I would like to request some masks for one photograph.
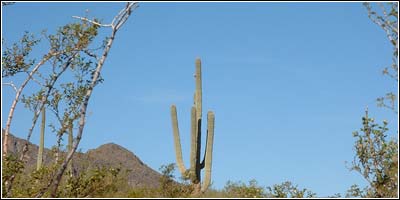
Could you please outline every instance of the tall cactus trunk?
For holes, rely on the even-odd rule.
[[[176,155],[177,163],[179,170],[184,178],[190,179],[193,187],[193,196],[198,196],[201,192],[205,192],[209,186],[211,181],[212,145],[213,147],[214,129],[214,123],[215,119],[213,111],[209,111],[207,117],[208,126],[206,142],[206,148],[203,161],[200,163],[201,139],[202,109],[202,88],[201,65],[201,60],[198,58],[195,63],[196,67],[195,72],[195,84],[196,84],[194,96],[194,105],[191,110],[191,141],[190,164],[190,168],[186,169],[183,162],[180,138],[179,133],[177,114],[175,105],[171,105],[171,114]],[[205,168],[205,179],[202,185],[201,183],[201,169]]]
[[[43,159],[44,143],[45,125],[46,118],[45,111],[45,106],[43,106],[42,109],[41,113],[42,115],[41,129],[40,132],[40,140],[38,152],[37,163],[37,170],[41,169],[43,163]]]

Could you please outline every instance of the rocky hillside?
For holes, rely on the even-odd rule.
[[[120,166],[124,169],[128,169],[131,170],[128,175],[128,181],[129,185],[133,186],[142,187],[158,187],[161,174],[155,171],[142,162],[135,154],[119,145],[112,143],[102,145],[95,149],[89,150],[85,155],[92,165],[99,166],[114,166],[112,167]]]
[[[161,176],[158,172],[152,169],[142,162],[135,154],[121,146],[113,143],[101,145],[99,148],[89,150],[85,153],[76,153],[74,156],[74,165],[78,170],[104,166],[107,167],[121,167],[122,170],[127,169],[128,184],[133,187],[145,187],[154,188],[159,186],[159,180]],[[38,146],[29,142],[28,145],[29,150],[26,156],[28,167],[28,169],[34,169],[36,166],[36,161],[38,149]],[[10,134],[9,141],[9,149],[10,153],[14,154],[21,151],[26,140],[18,138]],[[44,163],[47,164],[51,162],[53,152],[49,149],[44,149]],[[4,132],[3,131],[2,137],[4,136]]]

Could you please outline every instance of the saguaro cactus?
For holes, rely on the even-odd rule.
[[[194,104],[191,109],[191,141],[190,164],[190,168],[186,169],[183,162],[177,116],[176,105],[171,105],[171,114],[175,149],[178,168],[183,177],[190,179],[194,187],[194,195],[196,195],[207,190],[210,184],[211,180],[212,153],[214,133],[214,127],[215,117],[213,112],[209,111],[207,114],[207,121],[208,125],[206,147],[203,160],[200,163],[201,137],[202,107],[202,90],[201,67],[201,60],[197,57],[196,62],[195,79],[196,87],[194,95]],[[204,180],[201,186],[201,175],[200,173],[201,169],[205,169]]]
[[[45,111],[45,107],[44,105],[41,111],[42,119],[41,125],[40,138],[39,149],[38,149],[37,166],[37,170],[38,170],[42,167],[43,159],[44,143],[45,125],[46,118]]]
[[[69,153],[72,149],[73,141],[73,121],[71,120],[69,121],[68,134],[68,145],[67,148]],[[73,160],[71,157],[71,161],[70,159],[68,166],[68,171],[70,172],[70,176],[74,176],[75,175],[74,173],[73,164]]]

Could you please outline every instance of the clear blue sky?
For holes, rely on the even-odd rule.
[[[359,3],[231,3],[142,3],[118,34],[102,72],[105,82],[94,89],[89,108],[90,113],[80,146],[83,151],[111,142],[119,144],[135,153],[143,161],[157,171],[161,165],[175,162],[170,114],[170,104],[177,104],[184,160],[189,164],[190,126],[189,118],[194,88],[194,61],[197,56],[201,57],[203,65],[203,115],[209,110],[213,110],[216,116],[212,176],[214,187],[221,189],[228,180],[246,182],[255,178],[263,187],[289,180],[322,196],[343,193],[353,184],[366,185],[360,175],[347,169],[344,161],[352,162],[354,153],[352,132],[360,128],[365,106],[369,107],[370,115],[381,121],[385,118],[389,121],[392,133],[396,133],[398,116],[387,110],[376,106],[375,99],[389,91],[397,91],[396,82],[380,74],[383,67],[390,65],[392,49],[383,31],[368,18],[366,9]],[[18,40],[26,29],[40,36],[41,30],[46,29],[50,32],[67,23],[76,21],[71,15],[84,15],[89,8],[89,14],[109,22],[124,5],[123,3],[17,3],[2,9],[2,36],[10,44]],[[12,133],[25,139],[32,115],[19,104],[16,110]],[[3,87],[2,100],[2,126],[4,126],[14,92],[9,87]],[[47,128],[46,147],[54,144],[54,134]],[[36,128],[31,142],[38,143],[39,128]]]

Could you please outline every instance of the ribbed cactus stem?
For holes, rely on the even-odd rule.
[[[73,124],[72,119],[69,124],[68,137],[68,151],[69,153],[72,149],[73,141]],[[69,171],[71,176],[73,176],[73,160],[72,158],[69,162],[68,167],[68,171]]]
[[[196,146],[191,147],[196,149],[196,160],[195,173],[196,177],[195,178],[196,182],[200,182],[201,177],[200,174],[201,169],[200,162],[201,141],[201,134],[202,114],[202,81],[201,66],[201,62],[200,58],[196,58],[195,65],[195,86],[196,84],[195,91],[195,103],[196,111],[197,123]]]
[[[205,165],[204,163],[205,168],[205,172],[204,179],[202,187],[202,192],[206,191],[208,188],[211,182],[211,178],[212,158],[213,145],[214,135],[214,128],[215,116],[213,112],[211,111],[209,111],[207,115],[207,121],[208,127],[207,132],[208,132],[207,136],[207,140],[205,158]]]
[[[41,112],[42,118],[40,134],[40,139],[38,152],[37,163],[37,170],[39,170],[42,166],[43,160],[44,142],[45,127],[46,119],[45,110],[45,106],[43,106]]]
[[[190,177],[193,182],[196,182],[197,177],[195,176],[196,174],[197,153],[197,148],[198,144],[197,137],[198,134],[197,129],[196,110],[197,109],[193,106],[191,110],[191,143],[190,162]]]
[[[178,125],[177,114],[176,106],[172,104],[171,109],[171,114],[173,131],[174,139],[175,152],[176,154],[177,163],[179,170],[183,176],[186,172],[186,169],[183,162],[181,146],[179,131]]]
[[[72,149],[73,141],[73,126],[72,121],[69,126],[68,137],[68,151],[69,153]]]
[[[190,169],[186,170],[183,163],[181,146],[178,125],[178,123],[175,104],[171,106],[171,114],[173,130],[175,150],[177,162],[178,167],[183,177],[190,179],[194,187],[193,196],[196,196],[205,191],[209,186],[211,182],[211,173],[212,151],[214,132],[214,123],[215,119],[214,114],[210,111],[207,116],[208,123],[208,127],[206,144],[206,148],[203,161],[200,164],[201,138],[202,110],[202,85],[201,64],[201,60],[197,57],[195,64],[195,81],[194,104],[191,110],[191,140],[190,163]],[[201,183],[201,177],[200,173],[202,168],[205,168],[205,179],[202,185]]]
[[[197,120],[200,120],[202,116],[202,84],[201,67],[201,62],[200,58],[197,58],[195,63],[196,67],[195,76],[196,87],[195,96],[195,103],[197,114]]]

